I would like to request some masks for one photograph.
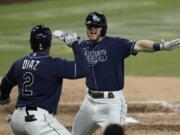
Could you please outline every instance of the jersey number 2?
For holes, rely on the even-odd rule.
[[[33,95],[33,91],[29,89],[32,84],[33,86],[34,80],[34,75],[30,72],[26,72],[23,76],[23,81],[24,79],[23,85],[22,94],[26,96],[32,96]]]

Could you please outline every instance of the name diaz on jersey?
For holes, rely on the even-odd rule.
[[[37,67],[40,62],[41,61],[35,60],[26,60],[26,58],[23,62],[22,69],[26,69],[37,70]]]

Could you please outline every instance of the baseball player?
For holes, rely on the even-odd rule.
[[[61,93],[62,85],[63,78],[74,79],[83,77],[89,72],[89,68],[88,63],[84,55],[82,50],[78,46],[78,40],[77,36],[67,35],[64,37],[64,41],[72,48],[74,55],[76,61],[69,61],[59,58],[52,58],[49,54],[51,45],[52,35],[50,29],[44,25],[38,25],[32,28],[30,36],[30,42],[32,53],[20,59],[13,63],[7,74],[3,77],[0,87],[0,103],[5,104],[10,102],[10,93],[13,86],[18,85],[19,95],[17,101],[16,108],[12,115],[11,126],[13,131],[15,135],[71,135],[69,131],[60,123],[56,119],[54,116],[56,114],[57,108]]]
[[[131,55],[135,55],[139,52],[153,52],[167,50],[171,50],[180,47],[180,39],[176,39],[168,42],[155,43],[154,41],[146,40],[141,40],[135,41],[120,37],[114,37],[106,36],[107,26],[106,16],[98,12],[92,12],[87,15],[85,20],[85,24],[87,29],[87,35],[89,39],[83,41],[78,44],[84,51],[84,53],[89,63],[90,68],[90,72],[86,78],[87,93],[78,113],[76,115],[73,123],[72,130],[72,135],[91,135],[98,127],[102,127],[103,131],[107,125],[112,124],[119,124],[123,125],[125,122],[127,110],[127,106],[126,101],[123,94],[124,80],[124,61],[127,57]]]

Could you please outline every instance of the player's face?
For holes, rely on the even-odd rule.
[[[94,25],[90,26],[87,26],[87,34],[89,38],[89,40],[90,40],[94,42],[96,42],[100,41],[102,37],[101,38],[101,33],[102,27],[96,26],[92,26]]]

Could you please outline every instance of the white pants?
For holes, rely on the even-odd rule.
[[[104,98],[100,98],[96,99],[87,94],[81,106],[79,111],[76,115],[73,123],[72,130],[72,134],[75,135],[91,135],[97,128],[102,127],[102,130],[104,130],[107,125],[110,124],[119,124],[123,125],[125,122],[127,111],[127,105],[125,99],[123,95],[123,91],[122,90],[120,91],[113,92],[113,93],[115,97],[113,98],[107,98],[107,96]]]
[[[11,126],[13,131],[15,135],[71,135],[71,133],[61,124],[60,124],[52,114],[49,114],[49,112],[43,109],[39,108],[36,109],[38,110],[29,110],[29,115],[34,115],[34,117],[33,118],[37,120],[35,120],[30,122],[26,122],[25,120],[25,116],[27,116],[27,114],[25,108],[26,107],[22,107],[15,110],[12,116],[11,122]]]

